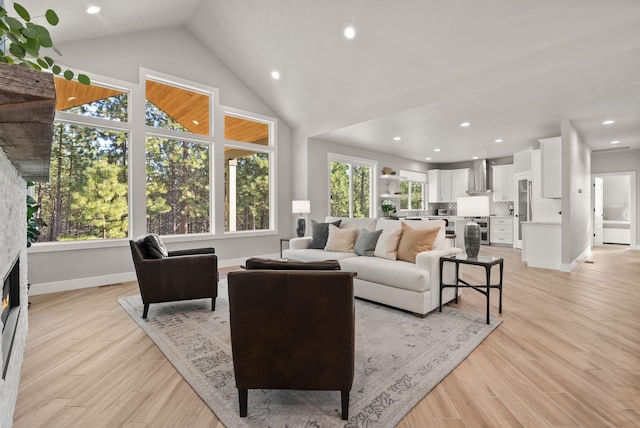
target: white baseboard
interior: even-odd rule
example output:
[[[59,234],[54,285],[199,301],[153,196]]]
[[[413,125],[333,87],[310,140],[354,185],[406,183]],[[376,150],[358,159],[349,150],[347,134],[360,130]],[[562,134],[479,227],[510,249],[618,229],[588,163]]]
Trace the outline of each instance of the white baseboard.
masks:
[[[135,281],[136,277],[135,272],[128,272],[124,273],[74,279],[36,284],[31,284],[29,291],[29,295],[37,295],[94,287],[115,284],[124,282]]]
[[[126,272],[122,273],[73,279],[35,284],[31,284],[29,291],[29,295],[38,295],[93,287],[109,285],[133,281],[137,279],[135,272]],[[248,257],[234,259],[218,260],[218,267],[221,268],[243,265]],[[271,254],[251,257],[279,258],[279,253]]]
[[[588,246],[588,248],[584,250],[582,254],[581,254],[570,264],[561,264],[561,269],[559,269],[563,272],[571,272],[582,262],[586,259],[591,249]]]

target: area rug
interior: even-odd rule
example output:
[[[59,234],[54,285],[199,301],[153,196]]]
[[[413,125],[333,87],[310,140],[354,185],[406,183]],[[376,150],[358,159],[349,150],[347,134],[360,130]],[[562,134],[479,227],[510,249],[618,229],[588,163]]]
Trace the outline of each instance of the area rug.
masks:
[[[243,427],[302,427],[387,428],[395,425],[435,386],[472,352],[500,323],[500,319],[492,318],[490,326],[485,324],[485,315],[465,313],[454,308],[444,307],[442,313],[435,312],[422,319],[401,311],[356,299],[356,346],[355,375],[350,397],[349,421],[342,421],[340,417],[340,392],[329,391],[249,390],[248,417],[239,418],[238,394],[235,385],[230,339],[227,282],[221,280],[215,312],[211,312],[211,299],[150,305],[148,319],[142,319],[143,306],[139,295],[120,299],[119,303],[148,335],[227,428]]]

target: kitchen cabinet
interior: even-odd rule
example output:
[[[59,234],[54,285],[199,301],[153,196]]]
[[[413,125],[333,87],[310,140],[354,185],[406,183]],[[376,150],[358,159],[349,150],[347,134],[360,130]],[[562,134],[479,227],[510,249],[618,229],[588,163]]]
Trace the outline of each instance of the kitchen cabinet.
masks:
[[[522,254],[522,259],[530,267],[553,269],[561,270],[561,224],[556,222],[526,222],[523,224],[524,234],[524,244]]]
[[[490,217],[490,242],[493,246],[494,244],[501,245],[499,244],[513,246],[513,218],[509,217]]]
[[[547,198],[558,199],[562,198],[562,152],[561,137],[539,139],[541,154],[541,175],[542,197]]]
[[[469,169],[445,170],[436,170],[428,170],[428,202],[432,203],[445,202],[456,202],[458,197],[463,196],[467,196],[469,177]]]
[[[492,167],[493,173],[493,202],[510,202],[514,201],[514,167],[513,163],[508,165],[498,165]]]
[[[380,198],[391,199],[391,198],[398,199],[409,196],[406,194],[401,194],[400,181],[406,181],[406,177],[402,177],[397,175],[379,175],[379,182]]]

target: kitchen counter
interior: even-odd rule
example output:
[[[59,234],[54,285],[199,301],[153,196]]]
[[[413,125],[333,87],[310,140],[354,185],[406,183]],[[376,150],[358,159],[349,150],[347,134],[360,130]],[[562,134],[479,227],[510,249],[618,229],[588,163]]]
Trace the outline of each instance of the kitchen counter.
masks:
[[[527,224],[538,225],[561,225],[561,222],[557,221],[529,221],[525,222],[522,222],[523,225]]]

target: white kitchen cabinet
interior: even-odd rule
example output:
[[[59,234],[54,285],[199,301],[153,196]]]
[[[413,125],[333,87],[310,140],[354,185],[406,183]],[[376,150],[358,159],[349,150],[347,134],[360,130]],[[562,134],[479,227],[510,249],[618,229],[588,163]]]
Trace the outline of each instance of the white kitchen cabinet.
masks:
[[[494,244],[501,245],[499,244],[513,246],[513,218],[509,217],[490,217],[490,242],[493,246]]]
[[[562,198],[562,152],[561,137],[539,139],[541,150],[541,173],[542,197],[547,198],[558,199]]]
[[[448,202],[456,202],[458,197],[463,196],[467,196],[469,176],[469,169],[459,169],[457,170],[428,170],[428,191],[429,189],[428,199],[429,203]]]
[[[493,202],[510,202],[514,201],[514,167],[513,163],[508,165],[497,165],[492,167],[493,171]]]

